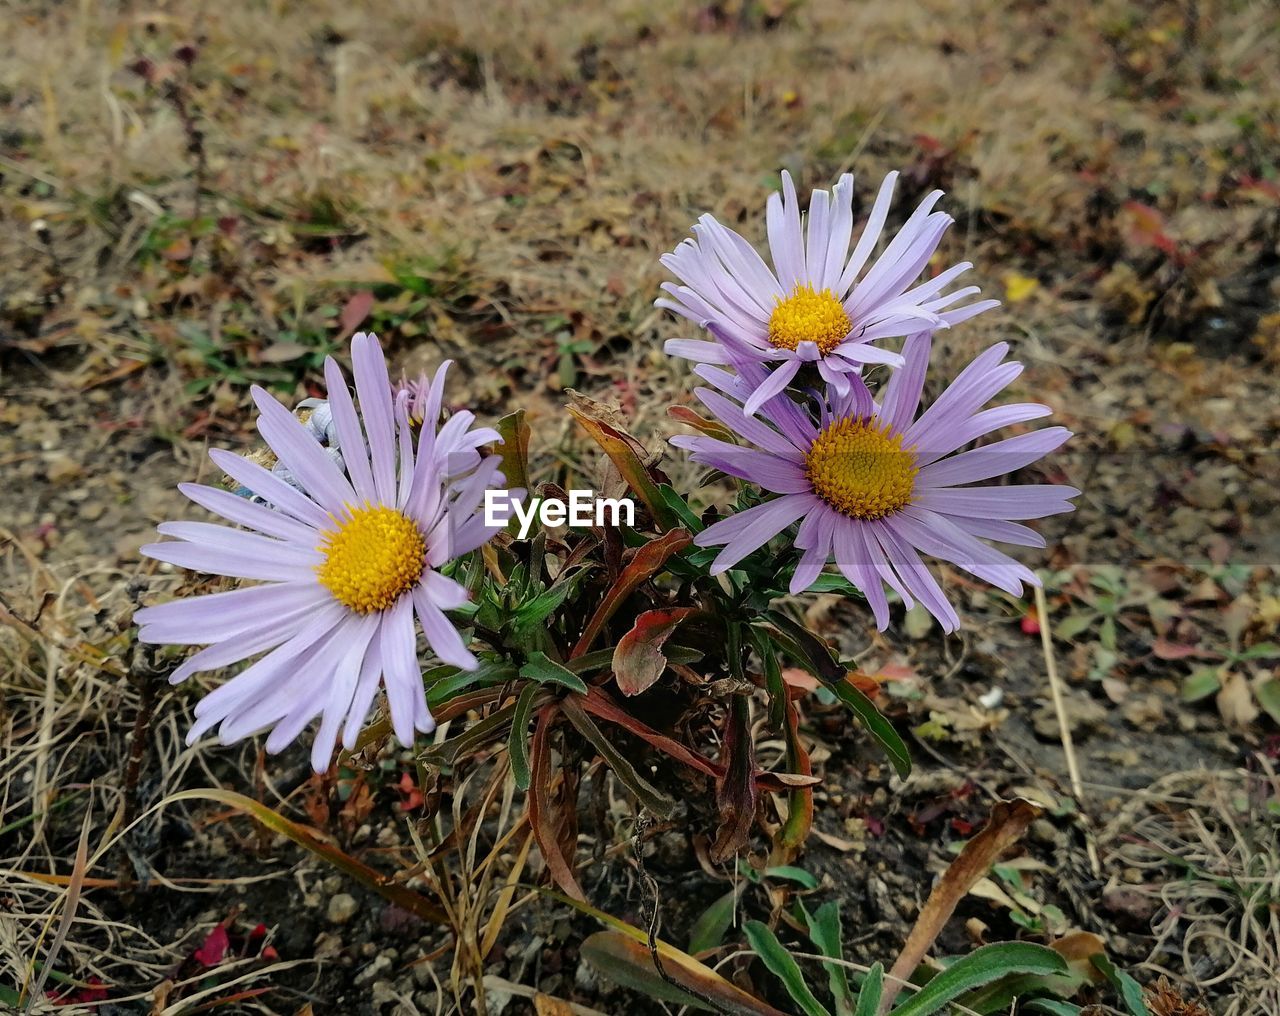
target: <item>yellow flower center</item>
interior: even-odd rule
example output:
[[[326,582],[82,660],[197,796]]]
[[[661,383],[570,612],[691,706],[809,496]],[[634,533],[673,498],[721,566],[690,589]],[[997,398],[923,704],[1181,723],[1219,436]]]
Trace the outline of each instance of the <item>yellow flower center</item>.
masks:
[[[400,512],[390,507],[368,505],[359,508],[348,505],[349,516],[334,532],[326,533],[319,549],[325,556],[324,562],[316,567],[318,579],[338,601],[355,611],[364,614],[387,609],[419,580],[425,567],[425,541],[416,524]]]
[[[832,423],[818,434],[806,456],[806,473],[815,493],[834,509],[849,517],[864,520],[878,520],[910,504],[917,472],[914,448],[903,449],[901,434],[891,434],[891,428],[872,420],[844,418]]]
[[[798,284],[786,299],[779,299],[770,317],[768,339],[773,346],[794,351],[801,342],[810,341],[816,343],[823,357],[831,352],[851,331],[852,323],[840,302],[828,287],[818,291],[808,284]]]

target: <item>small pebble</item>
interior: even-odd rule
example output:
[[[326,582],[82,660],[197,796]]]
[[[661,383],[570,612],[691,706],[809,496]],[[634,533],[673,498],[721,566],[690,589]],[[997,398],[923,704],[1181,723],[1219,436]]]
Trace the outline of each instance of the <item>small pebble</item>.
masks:
[[[346,893],[338,893],[331,898],[327,910],[327,917],[330,922],[337,925],[347,924],[357,913],[359,906],[354,897]]]

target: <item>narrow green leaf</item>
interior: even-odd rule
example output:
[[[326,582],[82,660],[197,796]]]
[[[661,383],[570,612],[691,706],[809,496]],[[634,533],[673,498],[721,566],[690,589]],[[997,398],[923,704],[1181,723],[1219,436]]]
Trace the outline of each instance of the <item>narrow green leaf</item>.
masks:
[[[498,744],[506,726],[511,720],[514,710],[514,704],[500,709],[473,724],[460,734],[440,743],[429,746],[419,757],[423,761],[437,765],[452,765],[459,756],[490,741]]]
[[[1049,999],[1035,999],[1023,1004],[1023,1010],[1030,1013],[1045,1013],[1049,1016],[1079,1016],[1083,1011],[1081,1007],[1065,1001]]]
[[[590,652],[566,662],[564,666],[572,672],[579,675],[609,668],[612,664],[615,647],[610,647],[605,649]]]
[[[884,969],[881,963],[877,962],[869,970],[863,982],[858,996],[857,1007],[855,1011],[855,1016],[876,1016],[883,992]]]
[[[697,514],[693,511],[685,500],[668,484],[659,484],[658,491],[663,501],[672,511],[684,527],[695,533],[701,532],[704,527]]]
[[[948,1003],[960,995],[1006,975],[1017,973],[1044,974],[1063,974],[1069,971],[1066,960],[1050,948],[1026,942],[1005,942],[984,946],[965,956],[934,977],[917,993],[899,1004],[892,1010],[893,1016],[924,1016],[938,1012]]]
[[[459,671],[455,668],[438,668],[447,673],[427,686],[427,697],[429,706],[435,707],[449,700],[462,691],[473,687],[498,685],[514,679],[517,675],[516,667],[504,661],[493,661],[485,660],[473,671]]]
[[[835,695],[848,706],[874,739],[883,747],[899,776],[905,779],[911,773],[911,761],[908,749],[892,725],[879,711],[868,697],[845,679],[828,686]]]
[[[861,592],[841,574],[835,573],[821,573],[805,591],[813,593],[834,592],[850,596],[861,597]]]
[[[528,725],[533,702],[540,687],[536,682],[529,682],[522,688],[512,715],[512,727],[509,737],[509,754],[512,771],[517,785],[522,791],[528,790],[530,783],[530,770],[528,754]]]
[[[1120,995],[1130,1016],[1151,1016],[1145,1002],[1142,988],[1134,978],[1120,969],[1105,955],[1095,955],[1090,957],[1092,964],[1105,976],[1112,986]]]
[[[822,954],[835,960],[843,961],[842,932],[838,904],[834,899],[820,906],[813,914],[801,906],[808,928],[809,936]],[[836,1016],[851,1016],[854,1010],[855,1001],[842,963],[824,963],[835,1004]]]
[[[563,700],[562,707],[566,716],[578,730],[596,749],[617,777],[636,797],[643,806],[656,816],[663,819],[669,818],[675,809],[674,802],[650,784],[604,735],[580,704],[580,700],[570,697]]]
[[[748,627],[748,634],[762,662],[769,701],[769,723],[776,730],[782,730],[786,724],[785,714],[787,697],[787,691],[774,645],[767,633],[755,627]]]
[[[736,890],[731,890],[712,903],[697,919],[691,928],[688,949],[689,954],[695,954],[720,946],[732,923],[736,900]]]
[[[817,878],[807,871],[798,867],[785,865],[764,868],[764,876],[772,878],[785,879],[799,883],[807,889],[813,890],[817,888],[818,884]]]
[[[535,651],[529,654],[528,660],[519,672],[521,677],[543,684],[551,683],[560,685],[580,694],[587,694],[588,688],[579,676],[560,664],[553,661],[543,653]]]
[[[519,635],[523,635],[543,625],[547,620],[578,587],[590,568],[580,568],[570,576],[562,579],[550,588],[539,593],[531,599],[519,606],[512,614],[511,622],[513,630]]]
[[[778,610],[765,611],[765,618],[775,629],[774,638],[784,650],[818,678],[829,683],[842,681],[846,673],[845,669],[834,656],[828,644],[816,635]]]
[[[759,921],[748,921],[744,926],[744,932],[751,947],[771,972],[781,980],[788,993],[801,1009],[806,1016],[831,1016],[828,1010],[818,1001],[809,988],[797,963],[769,928]]]

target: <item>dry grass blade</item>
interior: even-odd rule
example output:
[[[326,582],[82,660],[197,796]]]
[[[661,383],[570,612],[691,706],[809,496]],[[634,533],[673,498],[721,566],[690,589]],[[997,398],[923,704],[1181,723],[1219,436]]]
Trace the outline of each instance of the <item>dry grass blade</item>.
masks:
[[[525,837],[519,852],[494,905],[493,911],[484,930],[480,945],[481,956],[488,957],[505,925],[507,917],[512,907],[512,901],[534,840],[531,830]]]
[[[1024,799],[997,803],[987,824],[964,848],[943,874],[931,892],[887,978],[879,1010],[881,1016],[889,1011],[902,985],[923,959],[962,899],[1006,849],[1020,838],[1032,821],[1043,812],[1039,807]]]
[[[71,874],[63,901],[63,909],[57,930],[37,979],[26,998],[24,1013],[29,1013],[37,1000],[41,998],[46,981],[54,967],[57,956],[66,941],[77,912],[81,892],[88,869],[88,842],[92,816],[92,805],[86,808]]]
[[[1073,793],[1079,808],[1083,811],[1084,805],[1083,786],[1072,735],[1066,712],[1061,681],[1058,674],[1053,650],[1051,628],[1043,586],[1035,586],[1035,599],[1040,628],[1042,646],[1052,699]],[[1086,848],[1092,872],[1096,878],[1101,872],[1097,848],[1093,838],[1086,828]]]
[[[195,800],[210,800],[225,804],[245,812],[271,830],[285,836],[393,903],[431,924],[448,924],[448,918],[443,907],[400,885],[325,841],[318,831],[294,822],[262,804],[240,794],[217,787],[176,793],[168,801]]]

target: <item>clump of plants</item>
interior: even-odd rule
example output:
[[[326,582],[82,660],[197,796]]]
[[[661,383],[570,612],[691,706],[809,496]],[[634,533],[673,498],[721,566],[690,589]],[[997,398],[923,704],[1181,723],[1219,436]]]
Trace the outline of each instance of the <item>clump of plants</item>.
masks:
[[[667,352],[692,361],[702,411],[672,406],[673,446],[706,470],[704,488],[678,489],[614,411],[578,396],[565,407],[610,465],[608,490],[570,491],[530,473],[530,429],[520,409],[485,427],[467,409],[446,413],[446,371],[394,385],[377,338],[360,333],[351,343],[355,398],[336,359],[325,360],[326,396],[289,408],[254,388],[263,451],[247,456],[211,451],[225,483],[181,486],[188,498],[232,524],[165,522],[146,556],[221,579],[209,594],[157,603],[136,613],[142,642],[204,647],[172,668],[171,682],[235,666],[237,672],[196,704],[190,744],[213,732],[226,744],[265,731],[267,752],[287,751],[306,731],[315,771],[374,772],[394,739],[418,764],[401,789],[417,795],[414,835],[427,887],[413,890],[344,862],[347,871],[419,916],[448,925],[456,934],[455,972],[483,1011],[482,967],[517,899],[517,887],[534,847],[559,898],[609,926],[583,947],[614,975],[674,1000],[725,1012],[779,1012],[662,939],[655,899],[648,928],[637,928],[590,906],[578,835],[586,790],[608,780],[626,790],[636,844],[658,823],[703,825],[713,863],[762,846],[775,867],[795,861],[810,835],[816,783],[805,733],[805,690],[787,676],[800,667],[872,737],[901,776],[911,770],[910,751],[826,640],[804,622],[803,596],[822,591],[862,605],[883,631],[917,603],[949,633],[963,622],[924,559],[942,559],[1015,596],[1037,576],[994,544],[1044,547],[1028,521],[1071,510],[1072,487],[1002,481],[1066,442],[1065,428],[1021,429],[1051,411],[1038,403],[987,405],[1022,372],[1003,342],[983,352],[928,401],[932,336],[996,305],[955,284],[967,263],[925,273],[951,220],[931,193],[879,251],[896,178],[887,177],[855,242],[852,176],[814,193],[804,214],[788,175],[765,209],[771,265],[745,239],[707,215],[663,262],[677,277],[659,303],[696,325],[698,336],[669,341]],[[1042,1012],[1077,1011],[1062,1000],[1088,979],[1077,967],[1102,952],[1097,941],[1057,950],[1028,943],[994,944],[952,961],[927,962],[928,951],[959,899],[1031,820],[1025,802],[997,815],[942,881],[893,969],[857,969],[843,959],[838,911],[795,904],[790,924],[807,930],[835,1009],[819,1001],[772,927],[747,922],[746,940],[804,1013],[935,1013],[959,998],[974,1011],[995,1012],[1012,997],[1045,999]],[[256,817],[309,846],[307,834],[259,804]],[[495,903],[497,855],[510,844],[518,856]],[[445,870],[446,847],[466,858],[468,878]],[[757,749],[761,730],[786,745],[777,759]],[[707,508],[708,490],[734,489],[728,501]]]

